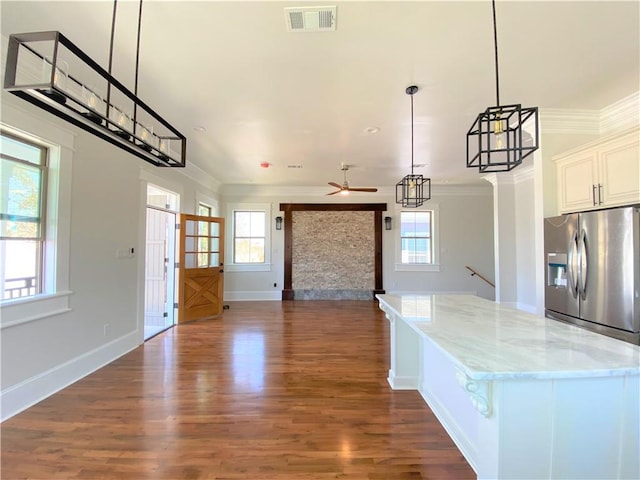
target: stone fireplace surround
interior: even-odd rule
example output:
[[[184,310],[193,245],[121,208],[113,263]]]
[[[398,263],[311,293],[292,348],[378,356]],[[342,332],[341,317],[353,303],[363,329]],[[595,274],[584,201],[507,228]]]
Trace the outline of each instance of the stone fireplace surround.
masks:
[[[373,300],[376,293],[383,293],[382,284],[382,214],[387,208],[386,203],[370,204],[342,204],[280,204],[280,210],[284,212],[285,253],[283,300]]]

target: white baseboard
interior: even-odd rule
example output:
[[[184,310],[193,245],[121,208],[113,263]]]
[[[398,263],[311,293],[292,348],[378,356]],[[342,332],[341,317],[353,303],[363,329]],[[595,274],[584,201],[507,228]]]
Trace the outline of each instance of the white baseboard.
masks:
[[[0,421],[6,420],[95,371],[134,349],[139,345],[139,332],[135,331],[66,362],[5,389],[0,394]]]
[[[417,390],[419,385],[419,378],[417,377],[397,376],[393,371],[389,370],[389,372],[387,380],[390,386],[394,390]]]
[[[525,304],[518,302],[516,308],[523,311],[533,314],[537,314],[538,313],[536,307],[531,305]]]
[[[279,290],[270,290],[268,291],[238,291],[224,292],[224,301],[282,301],[282,292]]]

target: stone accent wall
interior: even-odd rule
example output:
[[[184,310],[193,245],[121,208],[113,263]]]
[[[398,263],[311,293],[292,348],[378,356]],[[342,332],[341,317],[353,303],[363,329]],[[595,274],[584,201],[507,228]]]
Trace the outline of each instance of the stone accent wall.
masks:
[[[292,286],[296,298],[314,298],[361,299],[365,294],[371,299],[371,292],[374,288],[375,262],[374,211],[294,211],[292,219]]]

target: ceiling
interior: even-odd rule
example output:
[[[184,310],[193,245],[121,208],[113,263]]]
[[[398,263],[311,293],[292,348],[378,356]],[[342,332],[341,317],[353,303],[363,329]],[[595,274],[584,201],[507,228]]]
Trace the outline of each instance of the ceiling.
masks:
[[[342,182],[341,163],[350,164],[349,179],[352,186],[391,187],[411,170],[411,130],[410,99],[404,89],[413,83],[421,88],[414,96],[414,163],[424,166],[415,169],[437,184],[468,184],[481,182],[478,171],[465,168],[466,132],[479,112],[496,104],[491,1],[327,1],[299,2],[264,1],[143,1],[138,96],[187,136],[187,162],[202,168],[222,184],[251,184],[293,186],[321,186],[330,181]],[[501,102],[545,109],[600,109],[640,90],[640,1],[498,1],[497,12]],[[59,30],[100,64],[107,65],[113,1],[0,1],[2,35],[45,30]],[[138,1],[119,1],[116,21],[113,75],[133,91]],[[284,8],[307,5],[337,5],[336,31],[315,33],[287,31]]]

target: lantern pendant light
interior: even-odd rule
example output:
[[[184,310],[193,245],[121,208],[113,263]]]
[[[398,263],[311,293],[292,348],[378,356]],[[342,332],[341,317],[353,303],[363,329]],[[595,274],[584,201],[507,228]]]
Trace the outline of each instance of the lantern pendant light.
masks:
[[[509,171],[521,164],[524,159],[538,148],[538,107],[523,107],[519,104],[505,105],[500,105],[498,66],[498,55],[495,0],[492,0],[494,43],[495,75],[496,81],[496,106],[488,108],[479,114],[467,134],[467,146],[466,167],[471,168],[477,168],[482,173]],[[530,132],[524,131],[523,125],[530,120]]]
[[[411,174],[405,176],[401,181],[396,184],[396,203],[400,204],[404,207],[409,207],[416,208],[422,206],[424,202],[431,198],[431,179],[422,177],[423,175],[414,174],[414,125],[413,102],[413,96],[419,89],[417,86],[413,85],[406,88],[405,93],[410,95],[411,101]]]

